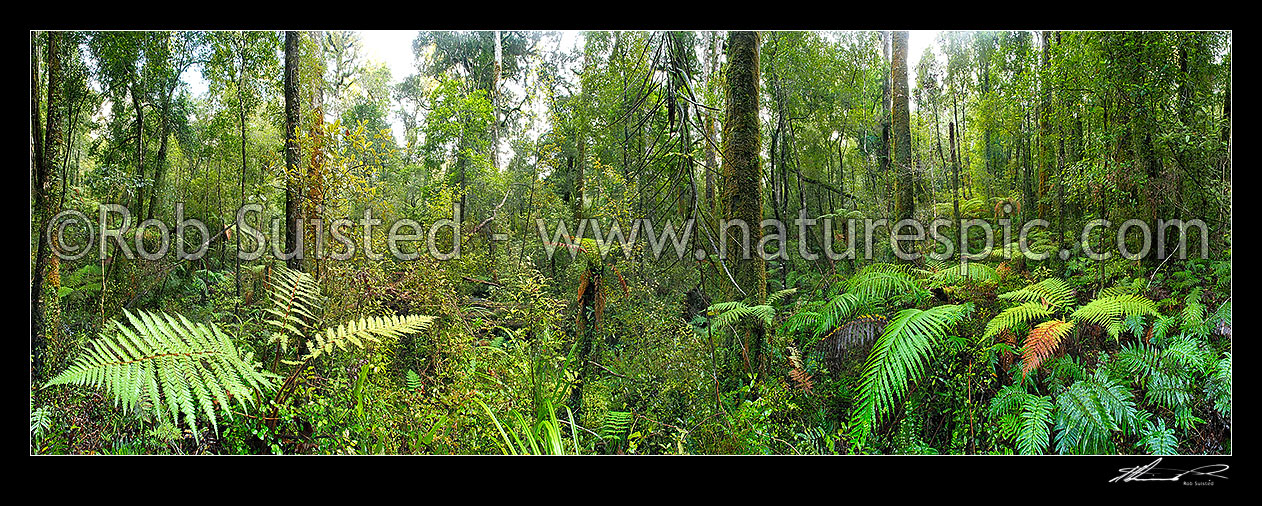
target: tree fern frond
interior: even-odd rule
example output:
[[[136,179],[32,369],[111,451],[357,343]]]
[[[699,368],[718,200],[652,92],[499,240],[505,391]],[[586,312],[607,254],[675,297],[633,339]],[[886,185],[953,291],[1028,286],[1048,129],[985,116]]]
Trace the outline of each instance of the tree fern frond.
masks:
[[[848,281],[846,292],[853,294],[865,302],[880,301],[892,298],[897,295],[910,295],[914,297],[923,298],[928,293],[919,285],[910,269],[901,265],[885,264],[878,263],[867,266]]]
[[[961,274],[961,265],[955,264],[949,264],[931,273],[930,280],[932,286],[944,286],[960,284],[966,280],[977,283],[992,282],[998,282],[1000,277],[998,271],[989,265],[978,262],[970,262]]]
[[[865,305],[863,300],[858,296],[852,293],[843,293],[834,297],[820,309],[818,323],[815,331],[816,335],[831,331],[839,326],[842,322],[855,316]]]
[[[1122,319],[1134,315],[1159,315],[1158,311],[1155,303],[1145,297],[1134,295],[1116,295],[1097,298],[1074,312],[1072,318],[1078,321],[1098,325],[1108,330],[1111,336],[1117,339]]]
[[[280,263],[272,267],[272,274],[268,280],[272,306],[263,310],[271,316],[265,321],[272,329],[271,340],[280,344],[282,351],[287,351],[291,341],[304,339],[309,330],[318,318],[323,299],[315,280],[310,274],[288,268]]]
[[[1023,349],[1022,369],[1023,377],[1038,368],[1040,364],[1054,353],[1063,339],[1073,328],[1074,323],[1058,320],[1051,320],[1036,326],[1027,336]]]
[[[1125,295],[1132,295],[1136,294],[1138,290],[1134,286],[1121,285],[1101,289],[1096,295],[1096,299],[1114,297]]]
[[[131,326],[114,321],[118,334],[99,338],[65,371],[48,382],[45,387],[62,384],[103,387],[123,408],[129,409],[146,396],[160,418],[167,412],[177,421],[181,413],[197,437],[196,420],[203,413],[217,431],[216,404],[223,410],[234,398],[244,410],[256,391],[261,393],[271,388],[270,373],[260,370],[250,353],[241,354],[229,338],[214,325],[194,324],[181,316],[141,311],[134,313],[123,311]]]
[[[774,306],[779,304],[797,291],[797,288],[789,288],[775,292],[767,296],[765,304],[769,306]]]
[[[365,349],[369,343],[377,342],[381,338],[398,338],[405,334],[416,333],[428,327],[434,320],[433,316],[413,315],[403,316],[369,316],[326,329],[323,333],[316,333],[314,339],[307,342],[308,352],[302,359],[311,360],[333,351],[335,347],[342,350],[346,349],[348,344]]]
[[[1010,330],[1020,325],[1026,325],[1036,320],[1052,316],[1053,312],[1040,302],[1028,302],[1005,310],[988,322],[982,340],[988,340],[1004,330]]]
[[[930,358],[945,337],[947,330],[971,310],[971,304],[961,305],[941,305],[926,310],[910,309],[900,311],[886,327],[875,344],[865,364],[860,383],[856,406],[852,419],[852,426],[869,426],[879,421],[881,417],[893,412],[895,404],[906,395],[909,384],[920,379]]]
[[[1063,310],[1073,303],[1075,295],[1072,287],[1064,281],[1057,278],[1048,278],[1021,289],[998,295],[997,298],[1021,303],[1032,302],[1040,302],[1053,311],[1059,311]]]

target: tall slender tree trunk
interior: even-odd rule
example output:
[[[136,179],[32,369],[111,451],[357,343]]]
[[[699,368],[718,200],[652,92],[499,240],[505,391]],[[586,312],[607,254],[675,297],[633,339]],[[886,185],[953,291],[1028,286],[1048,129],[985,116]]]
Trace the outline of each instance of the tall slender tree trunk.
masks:
[[[707,139],[705,143],[706,163],[705,186],[705,204],[707,211],[712,212],[716,209],[715,196],[715,175],[719,169],[717,154],[714,143],[718,141],[716,127],[715,112],[707,110],[704,114],[704,128]],[[717,32],[711,32],[709,47],[707,52],[709,59],[709,71],[707,75],[708,80],[718,73],[718,37]]]
[[[892,45],[891,72],[892,88],[891,96],[893,109],[892,120],[894,143],[894,154],[895,170],[898,176],[897,219],[908,219],[914,217],[916,174],[911,164],[911,142],[908,97],[908,72],[906,58],[907,54],[908,32],[904,31],[893,32]]]
[[[245,185],[247,168],[246,149],[246,107],[244,93],[244,85],[246,68],[245,61],[245,42],[243,34],[237,34],[240,36],[238,49],[240,56],[237,89],[238,107],[239,111],[240,155],[239,205],[245,205]],[[240,296],[241,276],[240,254],[241,250],[241,233],[236,233],[236,249],[233,255],[234,267],[235,294]]]
[[[150,192],[149,205],[147,210],[146,219],[153,218],[159,203],[162,180],[164,176],[168,143],[168,138],[170,134],[170,114],[171,96],[174,91],[173,86],[164,97],[161,109],[162,123],[161,136],[158,152],[156,156],[153,178],[153,185]]]
[[[953,122],[949,124],[949,138],[953,179],[953,196],[954,218],[956,224],[958,227],[960,223],[959,198],[959,167],[956,146],[956,140],[955,125]]]
[[[296,253],[301,241],[298,221],[303,215],[302,188],[302,172],[299,166],[301,155],[297,139],[301,113],[301,103],[299,95],[300,33],[295,31],[286,31],[285,36],[284,72],[285,127],[286,145],[285,153],[286,173],[286,185],[285,204],[286,226],[285,240],[287,250]],[[290,269],[301,270],[303,261],[296,255],[286,261]]]
[[[323,101],[323,77],[324,65],[320,53],[324,33],[319,31],[311,31],[307,33],[314,46],[314,53],[310,58],[315,60],[315,69],[305,80],[305,85],[310,91],[310,109],[311,121],[308,126],[310,135],[313,141],[308,157],[303,187],[306,198],[303,208],[308,224],[324,217],[323,199],[324,193],[323,189],[324,145],[325,139]],[[324,264],[320,254],[315,257],[315,277],[321,280]],[[316,237],[314,227],[307,227],[311,244],[317,244],[320,239]],[[300,71],[298,90],[302,89],[304,80]]]
[[[47,90],[44,138],[42,142],[36,141],[34,146],[37,166],[34,172],[33,205],[34,213],[33,220],[37,228],[36,256],[31,285],[31,345],[33,360],[33,380],[37,382],[45,376],[45,358],[47,346],[45,322],[45,305],[50,294],[44,293],[44,280],[50,265],[50,246],[44,231],[55,210],[52,196],[56,194],[58,182],[55,173],[55,165],[63,148],[64,139],[63,124],[66,108],[62,59],[63,34],[53,31],[45,32],[46,44]],[[36,55],[32,54],[32,106],[33,136],[38,136],[40,131],[38,112],[39,75]]]
[[[136,147],[137,171],[140,182],[145,179],[144,154],[144,114],[140,88],[133,75],[129,92],[132,100],[136,118]],[[145,193],[144,186],[137,188],[135,204],[136,212],[137,217],[143,215],[144,211],[144,197]]]
[[[891,77],[890,72],[886,72],[882,81],[882,107],[880,129],[880,151],[878,159],[880,177],[887,183],[882,192],[886,198],[881,200],[888,206],[891,185],[889,185],[890,164],[891,160],[890,153],[892,105],[891,88]],[[883,57],[883,62],[892,67],[891,62],[890,46],[892,35],[890,31],[880,32]]]

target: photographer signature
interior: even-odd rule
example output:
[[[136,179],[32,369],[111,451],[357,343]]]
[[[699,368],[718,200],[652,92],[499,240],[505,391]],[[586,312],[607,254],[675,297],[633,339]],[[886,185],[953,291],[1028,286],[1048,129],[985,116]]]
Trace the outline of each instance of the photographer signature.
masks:
[[[1148,465],[1118,469],[1124,473],[1108,481],[1112,483],[1120,481],[1124,482],[1141,481],[1165,481],[1178,482],[1186,475],[1206,476],[1227,479],[1227,477],[1217,474],[1230,468],[1225,464],[1213,464],[1202,466],[1189,470],[1155,467],[1163,460],[1159,458]]]

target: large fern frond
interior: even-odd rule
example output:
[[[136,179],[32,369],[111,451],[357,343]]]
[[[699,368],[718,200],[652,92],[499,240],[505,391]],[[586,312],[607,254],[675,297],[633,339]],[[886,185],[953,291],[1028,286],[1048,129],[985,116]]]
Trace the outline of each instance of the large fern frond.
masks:
[[[328,328],[324,332],[315,334],[315,338],[307,342],[308,352],[302,360],[311,360],[333,351],[335,347],[342,350],[346,349],[348,344],[361,348],[366,348],[368,343],[378,342],[381,337],[396,338],[423,330],[433,322],[434,317],[421,315],[407,315],[403,316],[370,316],[348,322],[338,326]]]
[[[300,271],[290,269],[280,264],[272,266],[272,274],[268,280],[272,306],[264,309],[270,316],[266,322],[272,329],[271,341],[279,343],[283,351],[287,351],[291,341],[304,339],[310,328],[318,318],[322,302],[318,285],[311,275]]]
[[[1074,302],[1074,292],[1071,286],[1064,281],[1057,278],[1048,278],[1021,289],[998,295],[996,298],[1024,303],[1029,302],[1040,302],[1054,311],[1062,311]]]
[[[1040,302],[1028,302],[1005,310],[988,322],[982,340],[988,340],[1004,330],[1010,330],[1022,325],[1028,324],[1036,320],[1052,316],[1054,312]]]
[[[930,285],[939,287],[959,284],[967,280],[975,283],[998,282],[1000,277],[998,271],[989,265],[978,262],[969,262],[961,273],[961,266],[957,264],[949,264],[940,269],[933,271],[930,277]]]
[[[270,374],[260,370],[251,353],[241,353],[226,334],[213,324],[193,323],[181,316],[141,311],[134,313],[123,311],[131,326],[115,321],[118,334],[99,338],[65,371],[48,382],[45,386],[68,384],[102,387],[122,406],[129,409],[144,399],[151,403],[160,418],[168,413],[176,420],[181,414],[197,436],[196,421],[200,410],[217,430],[216,403],[224,410],[233,398],[245,410],[253,396],[271,388]]]
[[[863,300],[858,296],[852,293],[843,293],[832,298],[820,309],[818,323],[815,330],[816,335],[831,331],[843,322],[855,316],[865,305]]]
[[[1056,419],[1058,452],[1064,453],[1108,454],[1114,451],[1112,435],[1115,431],[1130,435],[1137,429],[1138,415],[1131,392],[1122,385],[1110,379],[1104,369],[1100,367],[1092,377],[1072,384],[1058,395]]]
[[[900,311],[886,327],[875,344],[864,366],[854,412],[852,416],[852,424],[857,430],[856,434],[865,434],[867,429],[894,410],[895,403],[907,394],[909,384],[921,378],[932,355],[946,337],[947,330],[967,314],[972,308],[971,304],[959,305],[941,305],[926,310],[910,309]]]
[[[1126,294],[1102,297],[1096,299],[1075,311],[1071,316],[1075,320],[1098,325],[1108,330],[1111,336],[1117,339],[1121,330],[1121,323],[1124,318],[1136,315],[1159,315],[1156,305],[1153,301],[1142,296]]]
[[[867,302],[883,301],[898,296],[910,296],[914,298],[922,298],[927,296],[927,291],[920,286],[910,268],[899,265],[879,263],[867,266],[848,281],[846,291]]]
[[[1023,350],[1022,370],[1023,376],[1027,376],[1030,372],[1036,370],[1040,364],[1054,353],[1063,339],[1073,328],[1074,323],[1058,320],[1051,320],[1038,325],[1027,335]]]

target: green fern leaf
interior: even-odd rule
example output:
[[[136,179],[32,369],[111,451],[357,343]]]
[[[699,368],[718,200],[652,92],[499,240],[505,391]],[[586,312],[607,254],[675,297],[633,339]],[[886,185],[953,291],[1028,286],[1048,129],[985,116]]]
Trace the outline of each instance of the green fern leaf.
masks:
[[[226,408],[233,398],[245,410],[254,395],[271,389],[270,374],[260,370],[250,353],[240,354],[230,338],[215,325],[194,324],[181,316],[141,311],[134,314],[123,310],[130,326],[114,321],[118,335],[104,336],[93,342],[69,368],[48,382],[44,387],[63,384],[102,387],[127,410],[146,399],[161,418],[168,412],[176,420],[182,415],[197,437],[196,420],[203,414],[218,431],[215,404],[232,415]]]
[[[971,304],[937,306],[927,310],[911,309],[900,311],[887,326],[875,344],[865,364],[860,383],[856,406],[852,416],[852,427],[861,428],[856,434],[863,433],[883,417],[893,412],[896,402],[906,395],[909,383],[917,381],[923,376],[931,356],[945,338],[948,328],[957,322],[971,310]]]

